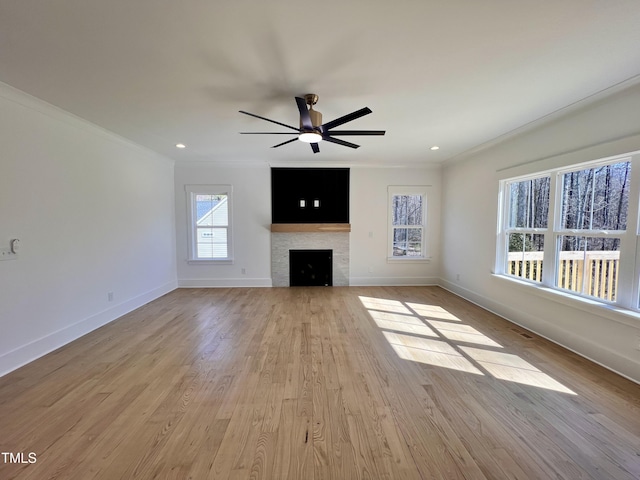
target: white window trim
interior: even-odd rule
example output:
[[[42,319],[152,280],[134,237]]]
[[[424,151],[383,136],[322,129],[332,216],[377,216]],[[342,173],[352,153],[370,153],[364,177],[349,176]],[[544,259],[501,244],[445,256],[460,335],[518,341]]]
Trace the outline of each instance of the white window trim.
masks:
[[[234,264],[233,251],[233,230],[232,226],[233,218],[232,212],[233,196],[233,189],[232,185],[185,185],[186,198],[187,202],[187,223],[188,250],[187,262],[190,264]],[[228,220],[227,233],[227,257],[218,259],[201,259],[196,257],[196,230],[197,212],[195,208],[194,200],[196,194],[215,195],[227,195]]]
[[[391,185],[387,187],[388,193],[388,200],[387,204],[388,216],[388,235],[387,258],[387,263],[429,263],[431,258],[429,254],[429,249],[431,245],[428,224],[429,217],[427,213],[429,204],[428,193],[429,186],[422,185],[420,186],[403,186]],[[394,228],[392,207],[393,203],[393,195],[423,195],[422,224],[423,233],[422,238],[422,249],[423,255],[418,257],[403,257],[393,256],[393,232]]]
[[[550,205],[554,205],[556,176],[554,176],[552,172],[547,170],[528,175],[504,179],[500,181],[499,190],[498,213],[498,223],[496,235],[496,262],[493,274],[505,276],[507,278],[529,283],[536,285],[547,285],[544,280],[553,281],[553,276],[546,278],[550,269],[543,269],[543,276],[542,283],[508,274],[505,270],[508,253],[508,243],[507,238],[510,233],[533,234],[543,235],[545,247],[550,239],[552,230],[548,226],[553,224],[554,212],[550,208],[548,214],[547,228],[525,227],[509,227],[509,211],[508,204],[509,184],[514,183],[537,179],[550,176]],[[545,248],[543,252],[543,264],[550,265],[555,265],[555,255],[550,256]]]
[[[555,299],[565,299],[562,303],[597,305],[602,306],[609,315],[612,311],[621,312],[628,310],[634,312],[631,316],[634,323],[640,308],[640,224],[639,220],[640,208],[640,151],[636,151],[592,161],[577,163],[557,168],[547,169],[526,175],[499,179],[498,222],[496,236],[496,259],[493,273],[498,277],[520,285],[526,285],[545,295],[553,294]],[[561,228],[561,202],[562,186],[561,178],[564,173],[630,160],[631,164],[629,207],[627,214],[628,222],[626,231],[600,232],[596,230],[569,230]],[[543,269],[542,283],[507,274],[505,270],[507,250],[506,245],[506,235],[508,220],[507,196],[509,183],[538,178],[546,175],[551,176],[548,225],[546,229],[529,229],[544,234],[545,249],[543,262],[554,267]],[[606,236],[610,235],[621,239],[620,254],[620,270],[617,283],[625,288],[618,288],[616,301],[610,301],[567,290],[555,285],[556,265],[559,253],[558,246],[558,238],[562,235]]]
[[[536,284],[521,278],[496,274],[492,276],[500,281],[507,282],[517,288],[527,295],[535,295],[546,300],[553,301],[557,303],[575,308],[590,314],[594,314],[606,319],[611,320],[624,325],[637,328],[640,323],[640,312],[599,301],[598,299],[573,294],[561,289],[551,288],[542,285]]]

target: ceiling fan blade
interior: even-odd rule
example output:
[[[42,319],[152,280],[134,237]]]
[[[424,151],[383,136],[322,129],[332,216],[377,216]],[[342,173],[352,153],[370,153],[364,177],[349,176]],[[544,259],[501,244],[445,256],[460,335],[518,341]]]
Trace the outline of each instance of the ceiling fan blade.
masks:
[[[332,136],[341,135],[366,135],[370,136],[377,135],[385,135],[386,132],[381,130],[333,130],[329,132],[326,132]]]
[[[319,147],[318,143],[310,143],[311,147],[314,153],[319,153],[320,150]]]
[[[266,118],[261,116],[244,111],[239,111],[239,113],[241,113],[257,118],[273,123],[279,125],[295,130],[299,132],[300,132],[300,129],[283,123]]]
[[[300,114],[301,123],[304,130],[313,130],[313,126],[307,106],[306,99],[299,97],[295,97],[295,98]]]
[[[358,145],[338,139],[334,138],[333,138],[327,135],[323,135],[323,140],[333,143],[356,149],[360,147]]]
[[[298,132],[249,132],[238,132],[241,134],[256,134],[275,135],[296,135],[300,133]]]
[[[351,121],[361,117],[368,114],[373,112],[367,107],[361,109],[334,120],[326,123],[322,125],[322,131],[326,132],[330,129]]]
[[[276,148],[281,146],[298,140],[297,136],[296,138],[291,139],[276,145],[275,145],[270,148]]]

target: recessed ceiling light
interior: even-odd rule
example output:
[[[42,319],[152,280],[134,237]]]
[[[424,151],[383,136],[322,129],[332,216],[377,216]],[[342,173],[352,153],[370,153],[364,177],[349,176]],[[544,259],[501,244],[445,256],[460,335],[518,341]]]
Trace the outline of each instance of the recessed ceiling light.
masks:
[[[440,147],[439,146],[435,146],[435,145],[431,147],[430,150],[435,151],[435,150],[439,150]]]
[[[186,148],[186,145],[182,144],[183,143],[179,143],[175,145],[176,147],[177,148],[182,149]]]

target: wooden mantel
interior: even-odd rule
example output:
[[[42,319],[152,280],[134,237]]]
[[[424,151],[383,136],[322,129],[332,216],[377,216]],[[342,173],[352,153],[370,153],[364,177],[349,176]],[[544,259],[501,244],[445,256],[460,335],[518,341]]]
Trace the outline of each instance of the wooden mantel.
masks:
[[[299,224],[281,223],[279,224],[271,224],[271,232],[288,233],[301,232],[305,233],[312,232],[328,233],[345,232],[351,232],[351,225],[346,223],[309,223]]]

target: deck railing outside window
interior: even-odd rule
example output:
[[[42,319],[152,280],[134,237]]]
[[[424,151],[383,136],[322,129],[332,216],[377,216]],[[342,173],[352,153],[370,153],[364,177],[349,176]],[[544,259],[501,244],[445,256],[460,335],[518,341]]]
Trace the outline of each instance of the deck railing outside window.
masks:
[[[616,301],[617,284],[619,268],[620,251],[562,251],[559,255],[559,262],[556,283],[557,287],[581,293],[587,295],[610,301]],[[540,282],[542,280],[543,252],[508,252],[507,274],[526,279]]]

